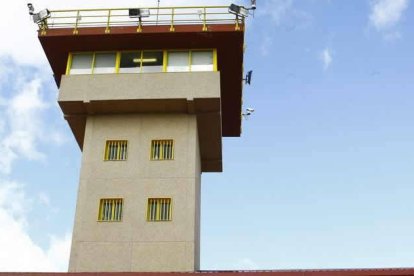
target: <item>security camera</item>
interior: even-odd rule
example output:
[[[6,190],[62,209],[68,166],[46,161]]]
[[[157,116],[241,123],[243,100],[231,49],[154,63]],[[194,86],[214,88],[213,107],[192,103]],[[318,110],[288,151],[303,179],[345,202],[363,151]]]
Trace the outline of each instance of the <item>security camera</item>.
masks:
[[[251,5],[250,9],[253,10],[257,9],[256,8],[256,0],[251,0]]]
[[[32,15],[34,14],[34,6],[30,3],[28,3],[27,6],[29,10],[29,14]]]
[[[247,108],[246,111],[250,113],[253,113],[255,110],[252,108]]]

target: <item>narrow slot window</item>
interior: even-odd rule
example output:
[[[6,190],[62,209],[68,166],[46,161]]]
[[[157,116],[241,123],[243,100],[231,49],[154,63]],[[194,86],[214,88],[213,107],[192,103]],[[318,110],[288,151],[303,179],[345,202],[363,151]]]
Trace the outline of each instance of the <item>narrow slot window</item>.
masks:
[[[122,219],[123,205],[123,199],[122,199],[116,198],[118,199],[101,199],[100,202],[99,208],[98,221],[121,221]]]
[[[114,53],[96,53],[95,56],[95,62],[93,72],[95,74],[100,74],[115,73],[116,67],[116,54]]]
[[[212,71],[214,70],[213,61],[213,51],[192,51],[191,56],[192,61],[191,64],[191,71]]]
[[[145,51],[143,52],[142,65],[142,71],[140,72],[162,72],[163,70],[163,53],[162,51],[158,51],[150,52]]]
[[[147,212],[147,220],[150,221],[171,221],[172,217],[171,207],[172,208],[171,202],[171,198],[150,198],[148,199]]]
[[[127,52],[121,53],[120,65],[119,72],[122,73],[139,73],[141,70],[141,51],[136,51],[138,52]]]
[[[73,54],[72,57],[71,67],[69,73],[69,74],[73,75],[80,74],[91,74],[92,72],[93,53],[89,53],[87,54]]]
[[[186,72],[190,71],[189,64],[189,52],[187,51],[178,51],[176,52],[168,52],[168,57],[167,72]]]
[[[174,145],[173,140],[152,140],[151,147],[151,160],[172,160],[174,157]]]
[[[105,156],[104,160],[107,161],[122,161],[127,159],[127,148],[128,144],[126,140],[109,140],[111,141],[106,141],[105,150]]]

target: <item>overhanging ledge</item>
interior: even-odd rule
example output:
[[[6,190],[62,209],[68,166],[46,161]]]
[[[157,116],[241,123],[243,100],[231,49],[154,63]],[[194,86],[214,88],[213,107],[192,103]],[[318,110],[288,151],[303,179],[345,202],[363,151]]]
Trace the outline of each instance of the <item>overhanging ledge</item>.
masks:
[[[220,88],[220,74],[216,72],[199,72],[197,73],[164,73],[130,74],[82,75],[63,76],[58,101],[64,114],[81,149],[83,145],[87,116],[113,114],[179,113],[190,114],[195,114],[197,118],[198,132],[200,146],[201,168],[202,172],[222,172],[222,144]]]

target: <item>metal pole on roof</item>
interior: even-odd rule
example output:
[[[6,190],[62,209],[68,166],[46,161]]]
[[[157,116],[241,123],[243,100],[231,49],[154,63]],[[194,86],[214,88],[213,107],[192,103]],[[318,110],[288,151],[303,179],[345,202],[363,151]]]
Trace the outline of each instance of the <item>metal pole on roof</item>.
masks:
[[[157,9],[156,26],[157,24],[158,26],[158,20],[159,12],[160,0],[158,0]]]

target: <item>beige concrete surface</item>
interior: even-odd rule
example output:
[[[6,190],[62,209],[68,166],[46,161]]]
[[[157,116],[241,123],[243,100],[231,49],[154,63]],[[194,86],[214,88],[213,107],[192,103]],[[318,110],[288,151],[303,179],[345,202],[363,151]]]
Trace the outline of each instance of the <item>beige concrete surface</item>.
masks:
[[[201,166],[196,116],[185,114],[133,114],[129,115],[109,115],[89,116],[86,125],[80,180],[69,270],[73,272],[116,271],[194,271],[199,269],[200,197]],[[167,222],[150,222],[146,220],[148,198],[165,198],[172,198],[172,220]],[[123,217],[121,222],[98,222],[99,201],[103,198],[124,198]],[[150,146],[153,139],[174,139],[174,160],[150,161]],[[124,161],[104,161],[105,140],[128,140],[128,158]]]
[[[144,99],[184,99],[207,98],[220,98],[220,72],[180,72],[178,73],[125,74],[66,75],[63,75],[61,83],[58,101],[84,101],[84,102],[105,100]]]

